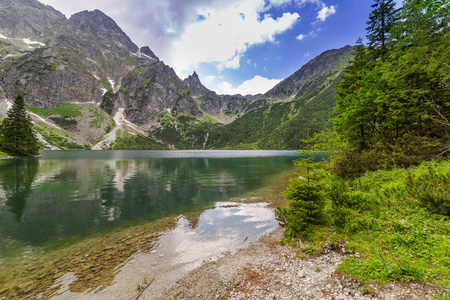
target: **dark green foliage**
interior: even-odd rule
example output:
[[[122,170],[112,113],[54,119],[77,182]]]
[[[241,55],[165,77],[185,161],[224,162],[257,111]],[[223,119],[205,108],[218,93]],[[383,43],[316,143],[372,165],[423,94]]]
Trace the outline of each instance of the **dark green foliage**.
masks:
[[[341,177],[350,178],[359,176],[368,171],[373,171],[383,169],[387,170],[398,167],[406,167],[412,165],[417,165],[423,161],[433,155],[437,155],[441,148],[440,142],[428,137],[418,137],[412,134],[407,134],[392,141],[386,139],[380,139],[379,141],[373,142],[364,150],[357,149],[353,150],[344,149],[332,159],[330,166],[333,173]]]
[[[383,59],[379,59],[378,48],[365,48],[360,40],[355,50],[353,63],[348,67],[337,92],[336,112],[340,114],[333,119],[335,130],[347,147],[337,159],[335,165],[336,173],[345,176],[357,175],[369,170],[406,166],[439,156],[446,155],[450,152],[449,140],[450,126],[450,69],[446,62],[450,61],[450,32],[449,27],[450,15],[448,6],[437,4],[431,5],[429,1],[407,1],[398,16],[399,20],[391,28],[389,32],[391,45],[383,51]]]
[[[419,203],[430,211],[434,213],[450,216],[450,174],[438,174],[429,166],[428,172],[419,176],[414,177],[409,173],[406,181],[409,194],[419,200]]]
[[[396,21],[396,15],[397,11],[395,8],[396,4],[394,0],[374,0],[374,4],[370,6],[374,8],[371,13],[367,22],[368,27],[366,28],[367,32],[367,37],[369,41],[369,46],[372,47],[377,56],[384,56],[387,47],[389,42],[390,32]]]
[[[338,227],[343,227],[347,222],[352,220],[353,211],[350,209],[358,205],[357,200],[351,197],[346,193],[348,188],[346,183],[343,181],[341,182],[333,182],[330,187],[328,194],[332,204],[332,210],[333,224]]]
[[[8,112],[7,116],[0,127],[0,149],[5,152],[13,156],[26,157],[34,156],[39,154],[39,144],[33,132],[32,124],[26,111],[23,96],[20,92],[15,99],[11,108]]]
[[[335,83],[340,80],[338,76],[327,86],[320,86],[313,92],[307,94],[308,99],[304,96],[298,96],[291,102],[276,103],[272,105],[268,105],[252,110],[228,125],[218,126],[211,132],[206,148],[233,148],[239,145],[247,145],[248,148],[265,149],[300,149],[305,147],[305,143],[301,141],[306,138],[306,129],[310,128],[311,135],[331,127],[332,123],[328,121],[333,115],[333,110],[335,102]]]
[[[0,173],[3,191],[4,190],[6,202],[4,202],[6,206],[14,215],[16,221],[21,222],[29,196],[32,194],[32,185],[39,170],[39,160],[35,158],[31,159],[18,159],[2,162],[1,167],[2,172]]]
[[[323,215],[324,199],[320,192],[320,187],[309,184],[302,179],[292,178],[289,186],[283,194],[284,197],[288,200],[288,204],[286,208],[277,208],[276,212],[276,216],[281,226],[286,227],[286,237],[295,237],[302,233],[308,226],[312,225],[321,224],[323,221]]]
[[[299,154],[307,156],[295,162],[295,165],[300,168],[299,177],[290,179],[290,183],[283,195],[288,201],[287,207],[283,208],[278,207],[275,212],[278,220],[281,226],[286,227],[286,238],[293,238],[305,232],[312,225],[318,225],[324,223],[324,212],[325,200],[323,196],[321,187],[312,181],[317,178],[317,172],[318,168],[321,164],[314,161],[313,153],[310,148],[313,139],[309,138],[309,130],[307,130],[307,139],[302,141],[307,145],[307,149],[299,152]]]
[[[179,144],[182,139],[181,134],[171,123],[170,125],[166,126],[163,128],[155,131],[154,133],[156,138],[162,140],[167,143],[172,145]],[[179,149],[183,149],[184,148],[180,148],[176,147]]]
[[[50,117],[50,118],[54,123],[63,128],[67,130],[75,129],[78,124],[78,122],[71,117]]]
[[[101,108],[107,113],[110,115],[111,115],[114,108],[114,104],[113,100],[114,94],[112,90],[108,90],[103,96],[102,101],[100,105],[100,109]]]

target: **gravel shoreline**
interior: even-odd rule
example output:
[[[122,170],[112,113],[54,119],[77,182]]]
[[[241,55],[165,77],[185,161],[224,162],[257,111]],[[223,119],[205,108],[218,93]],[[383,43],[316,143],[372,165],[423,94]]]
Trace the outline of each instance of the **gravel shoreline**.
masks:
[[[330,251],[318,257],[305,257],[299,254],[298,250],[289,246],[281,246],[280,241],[284,233],[283,228],[278,228],[274,232],[232,255],[228,253],[216,261],[208,262],[187,274],[184,278],[178,281],[163,294],[155,298],[144,292],[139,299],[236,299],[401,299],[430,299],[434,293],[442,290],[437,286],[421,283],[410,283],[404,284],[398,283],[381,286],[374,284],[369,286],[370,294],[362,294],[369,287],[364,287],[357,281],[334,272],[344,256],[341,251]]]

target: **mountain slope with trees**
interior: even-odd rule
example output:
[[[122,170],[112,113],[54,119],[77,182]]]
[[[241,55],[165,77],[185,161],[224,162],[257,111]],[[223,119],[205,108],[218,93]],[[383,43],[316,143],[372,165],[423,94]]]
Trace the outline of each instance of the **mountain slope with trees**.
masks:
[[[333,115],[336,85],[341,79],[341,75],[352,57],[352,46],[346,46],[340,49],[326,51],[312,60],[291,76],[287,78],[265,94],[243,107],[244,114],[231,123],[223,125],[217,124],[196,123],[191,119],[184,119],[172,120],[171,125],[166,126],[157,133],[158,137],[163,140],[168,138],[180,149],[190,148],[199,149],[301,149],[305,145],[301,140],[306,137],[307,128],[313,134],[332,127],[332,123],[328,121]]]

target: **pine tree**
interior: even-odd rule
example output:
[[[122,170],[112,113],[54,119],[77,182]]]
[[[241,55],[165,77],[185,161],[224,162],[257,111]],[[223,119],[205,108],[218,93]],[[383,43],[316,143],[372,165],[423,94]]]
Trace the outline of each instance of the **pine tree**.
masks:
[[[366,96],[366,91],[365,86],[367,79],[368,70],[373,69],[373,62],[371,62],[365,46],[364,46],[362,38],[358,38],[357,43],[353,51],[353,62],[346,67],[343,79],[338,86],[336,100],[337,98],[335,112],[340,114],[332,119],[335,129],[339,132],[346,132],[347,137],[351,142],[352,146],[362,149],[366,148],[371,138],[375,121],[374,111],[374,105]]]
[[[340,114],[333,119],[335,133],[344,141],[348,142],[348,151],[342,151],[335,163],[336,173],[346,176],[382,167],[387,168],[399,166],[405,166],[438,156],[449,155],[450,109],[450,70],[448,62],[450,61],[450,7],[443,1],[425,0],[421,1],[405,0],[402,9],[396,15],[398,19],[388,32],[389,38],[386,45],[386,40],[373,38],[366,56],[360,40],[354,52],[354,62],[347,67],[345,75],[337,90],[336,112]],[[390,2],[377,0],[377,8],[370,17],[374,23],[376,11]],[[384,44],[384,53],[379,51]]]
[[[6,117],[0,127],[0,149],[5,152],[14,156],[25,157],[36,156],[39,152],[39,147],[38,142],[33,132],[32,124],[25,109],[25,105],[22,93],[19,93],[15,99],[12,106],[8,112]]]
[[[307,149],[298,151],[300,155],[305,155],[306,157],[295,162],[295,165],[300,168],[301,173],[297,174],[299,177],[290,178],[290,184],[282,194],[288,201],[287,207],[282,208],[278,207],[275,211],[276,217],[280,225],[286,228],[286,237],[291,238],[302,234],[310,226],[324,223],[324,212],[325,200],[322,193],[320,185],[313,183],[313,180],[319,176],[318,172],[320,163],[314,162],[313,151],[310,147],[314,139],[309,137],[309,128],[306,134],[307,138],[301,141],[307,145]]]
[[[369,26],[366,29],[367,33],[367,37],[369,41],[369,46],[373,51],[374,57],[383,57],[386,53],[389,43],[390,31],[392,27],[396,22],[396,15],[397,11],[395,8],[395,0],[374,0],[375,3],[371,5],[374,9],[369,16],[369,19],[366,24]]]

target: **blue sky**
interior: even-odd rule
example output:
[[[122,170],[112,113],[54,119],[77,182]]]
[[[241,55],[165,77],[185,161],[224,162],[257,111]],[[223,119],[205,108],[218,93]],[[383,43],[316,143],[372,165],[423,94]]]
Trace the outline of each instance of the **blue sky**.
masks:
[[[99,9],[115,20],[138,46],[149,46],[158,57],[174,69],[182,79],[196,71],[204,85],[220,94],[249,94],[264,93],[284,78],[288,77],[310,60],[324,51],[350,45],[354,45],[358,37],[365,37],[366,22],[371,10],[372,0],[181,0],[76,0],[39,0],[43,3],[50,5],[64,13],[68,17],[74,13],[84,10]]]

